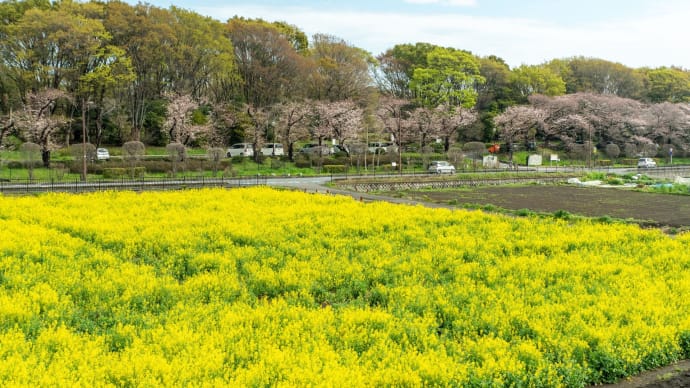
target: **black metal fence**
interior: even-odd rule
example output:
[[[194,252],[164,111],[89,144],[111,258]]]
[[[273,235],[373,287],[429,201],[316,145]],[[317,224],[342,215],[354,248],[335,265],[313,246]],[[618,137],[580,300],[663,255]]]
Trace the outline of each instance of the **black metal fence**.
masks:
[[[210,187],[234,187],[267,185],[267,177],[258,175],[249,177],[216,178],[198,177],[164,178],[149,177],[139,178],[103,179],[83,181],[79,180],[50,180],[20,179],[4,180],[0,181],[0,193],[7,194],[20,194],[50,192],[69,192],[73,193],[103,191],[127,190],[136,191],[167,190],[175,190]]]

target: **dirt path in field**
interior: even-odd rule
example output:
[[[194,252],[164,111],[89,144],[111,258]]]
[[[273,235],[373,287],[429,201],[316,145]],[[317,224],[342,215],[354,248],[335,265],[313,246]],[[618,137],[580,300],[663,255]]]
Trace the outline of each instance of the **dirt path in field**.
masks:
[[[669,366],[646,372],[636,376],[631,377],[615,384],[602,385],[598,387],[613,388],[673,388],[690,387],[690,360],[684,360]]]

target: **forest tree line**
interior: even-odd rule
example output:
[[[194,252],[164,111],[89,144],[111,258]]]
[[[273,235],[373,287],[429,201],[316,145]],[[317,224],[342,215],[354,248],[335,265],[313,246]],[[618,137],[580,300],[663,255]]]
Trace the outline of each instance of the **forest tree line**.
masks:
[[[296,26],[285,23],[235,17],[224,22],[173,6],[167,10],[142,3],[131,5],[120,1],[86,2],[34,0],[0,2],[0,143],[6,150],[26,141],[40,145],[47,165],[52,150],[82,142],[116,145],[135,140],[154,146],[174,143],[198,147],[223,147],[236,142],[252,142],[257,150],[265,142],[280,142],[287,146],[291,158],[297,142],[312,141],[357,145],[373,140],[393,140],[401,151],[407,145],[423,147],[440,140],[446,152],[456,142],[502,142],[509,145],[538,140],[563,147],[566,151],[590,154],[594,147],[611,149],[627,155],[651,155],[674,149],[677,155],[690,154],[690,71],[678,67],[632,68],[602,59],[581,57],[555,59],[539,65],[523,65],[512,69],[497,56],[480,57],[466,50],[425,43],[402,43],[375,55],[327,33],[309,37]]]

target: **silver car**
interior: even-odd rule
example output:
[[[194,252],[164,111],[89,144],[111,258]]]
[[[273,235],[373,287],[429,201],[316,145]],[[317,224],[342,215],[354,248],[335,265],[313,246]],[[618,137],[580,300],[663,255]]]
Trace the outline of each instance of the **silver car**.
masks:
[[[455,167],[447,161],[432,161],[428,168],[428,173],[444,174],[442,173],[454,174],[456,171]]]
[[[640,158],[638,161],[637,167],[640,168],[652,168],[657,166],[657,165],[654,159],[650,158]]]
[[[300,150],[301,153],[309,155],[314,155],[319,156],[317,155],[325,156],[330,154],[331,152],[331,148],[327,146],[320,146],[317,144],[311,143],[303,146]]]

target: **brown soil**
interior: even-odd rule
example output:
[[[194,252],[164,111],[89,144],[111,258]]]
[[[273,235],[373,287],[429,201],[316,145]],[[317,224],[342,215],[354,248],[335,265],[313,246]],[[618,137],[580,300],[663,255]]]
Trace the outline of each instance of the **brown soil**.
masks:
[[[602,385],[601,387],[614,388],[671,388],[690,387],[690,360],[684,360],[669,366],[661,368],[656,370],[645,372],[637,376],[633,376],[615,384]]]
[[[635,220],[650,226],[666,226],[678,228],[690,227],[690,197],[680,195],[658,194],[611,188],[563,186],[526,186],[520,187],[505,186],[501,187],[484,187],[468,190],[426,191],[407,192],[405,196],[413,200],[443,203],[491,205],[510,210],[528,209],[537,212],[554,212],[563,210],[573,214],[594,217],[608,216],[613,218]]]

